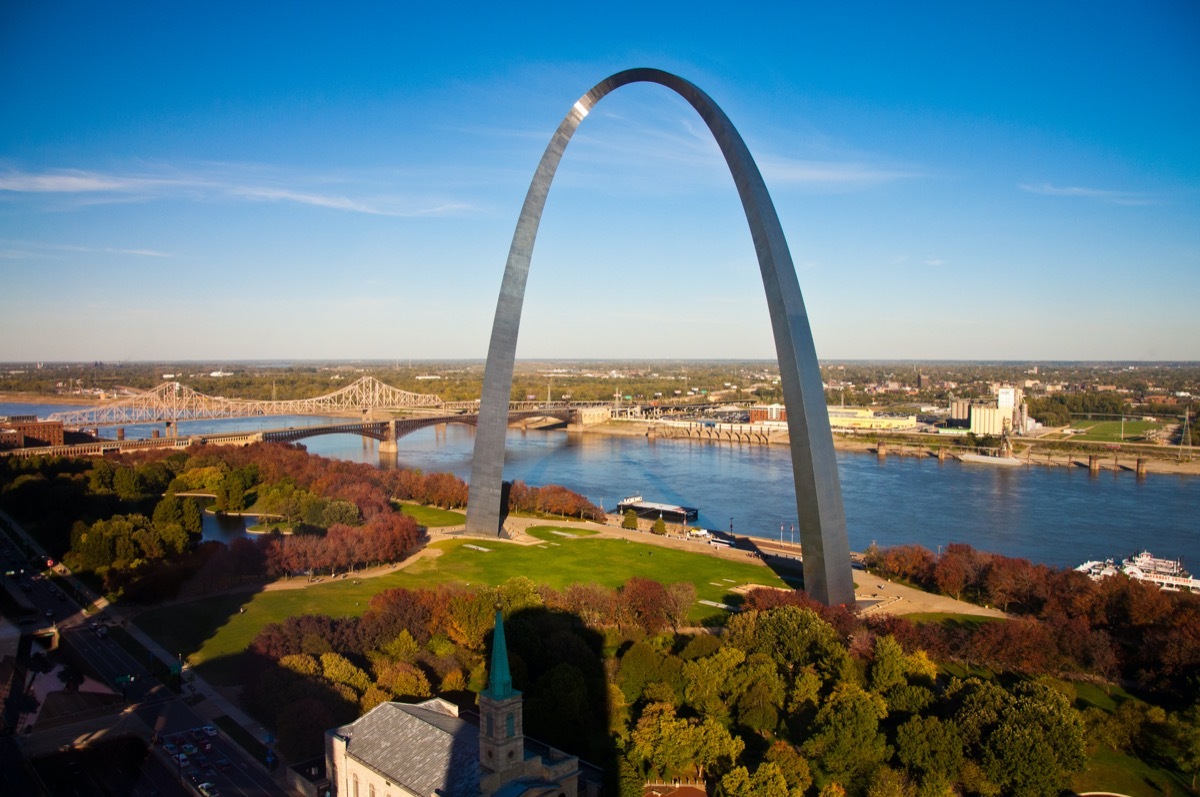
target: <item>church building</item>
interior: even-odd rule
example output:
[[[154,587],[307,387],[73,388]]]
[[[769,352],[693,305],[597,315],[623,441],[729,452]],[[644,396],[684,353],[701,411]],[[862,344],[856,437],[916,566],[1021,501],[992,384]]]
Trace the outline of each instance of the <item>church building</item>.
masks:
[[[497,608],[488,686],[479,696],[479,724],[462,717],[455,705],[438,697],[418,703],[384,702],[354,722],[326,731],[326,768],[333,797],[597,797],[600,792],[599,774],[580,760],[523,736],[523,694],[513,688],[501,612]]]

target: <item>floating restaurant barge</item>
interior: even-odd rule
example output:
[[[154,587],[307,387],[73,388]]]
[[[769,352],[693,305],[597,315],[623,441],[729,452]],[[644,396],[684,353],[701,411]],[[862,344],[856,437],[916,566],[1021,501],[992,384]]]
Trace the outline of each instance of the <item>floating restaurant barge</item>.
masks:
[[[1104,561],[1087,561],[1074,569],[1084,573],[1095,581],[1121,572],[1130,578],[1153,583],[1168,591],[1189,591],[1200,594],[1200,578],[1192,577],[1183,567],[1181,561],[1154,557],[1146,550],[1125,559],[1118,565],[1111,559]]]
[[[664,521],[675,523],[691,523],[696,521],[698,517],[698,508],[644,501],[641,495],[626,497],[617,504],[617,514],[623,514],[632,509],[639,518],[655,520],[661,517]]]

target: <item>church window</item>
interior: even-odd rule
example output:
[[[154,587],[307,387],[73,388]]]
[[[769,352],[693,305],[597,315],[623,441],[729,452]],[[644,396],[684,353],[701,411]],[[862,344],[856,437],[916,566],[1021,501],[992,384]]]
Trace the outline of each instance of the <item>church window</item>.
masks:
[[[510,713],[506,715],[506,736],[511,737],[515,735],[515,719],[514,714]]]
[[[356,774],[352,776],[352,797],[359,797],[359,779]]]
[[[368,789],[368,797],[375,797],[376,793],[374,784],[369,784]]]

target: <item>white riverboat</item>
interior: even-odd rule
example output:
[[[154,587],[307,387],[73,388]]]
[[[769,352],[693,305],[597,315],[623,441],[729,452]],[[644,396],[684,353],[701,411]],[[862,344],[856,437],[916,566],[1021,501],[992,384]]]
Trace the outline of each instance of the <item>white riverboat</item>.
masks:
[[[1094,580],[1099,580],[1106,577],[1121,573],[1131,578],[1152,583],[1167,591],[1188,591],[1200,593],[1200,578],[1192,577],[1184,568],[1181,561],[1154,557],[1150,552],[1144,550],[1124,559],[1118,564],[1112,559],[1101,561],[1096,560],[1085,562],[1074,569],[1084,573]]]

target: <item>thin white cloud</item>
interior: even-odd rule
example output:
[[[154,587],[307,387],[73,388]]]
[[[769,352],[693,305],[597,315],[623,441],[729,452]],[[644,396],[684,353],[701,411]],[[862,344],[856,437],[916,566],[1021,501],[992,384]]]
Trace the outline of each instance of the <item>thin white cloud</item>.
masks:
[[[69,193],[117,191],[131,190],[138,181],[84,172],[64,171],[44,174],[30,174],[15,172],[0,175],[0,190],[23,193]]]
[[[364,214],[404,217],[462,214],[473,210],[469,203],[387,194],[356,198],[340,193],[303,189],[305,183],[328,183],[338,181],[327,175],[262,177],[262,168],[209,164],[206,171],[193,174],[173,173],[169,176],[106,173],[77,170],[51,170],[39,173],[11,170],[0,173],[0,193],[71,196],[75,202],[85,203],[178,198],[209,201],[227,199],[238,201],[283,202]]]
[[[1153,196],[1142,193],[1111,190],[1072,186],[1056,186],[1049,183],[1035,184],[1018,183],[1018,188],[1023,191],[1039,195],[1091,199],[1112,204],[1135,206],[1157,204],[1158,200]]]
[[[142,248],[93,247],[68,244],[51,244],[42,242],[13,240],[0,240],[0,245],[6,248],[0,249],[0,259],[54,258],[56,252],[117,254],[142,257],[165,258],[174,257],[171,253]]]

